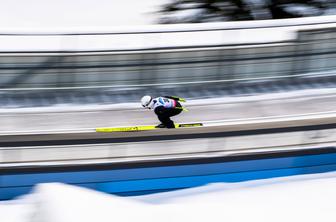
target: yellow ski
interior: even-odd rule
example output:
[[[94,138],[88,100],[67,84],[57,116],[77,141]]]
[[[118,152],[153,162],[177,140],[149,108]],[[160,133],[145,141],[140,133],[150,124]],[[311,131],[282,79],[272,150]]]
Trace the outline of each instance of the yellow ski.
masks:
[[[146,126],[141,126],[123,127],[114,127],[100,128],[96,128],[96,132],[131,132],[142,131],[157,130],[162,128],[156,128],[156,126],[152,125],[148,125]],[[194,127],[199,127],[204,125],[201,123],[189,123],[187,124],[175,124],[175,128],[179,128]]]

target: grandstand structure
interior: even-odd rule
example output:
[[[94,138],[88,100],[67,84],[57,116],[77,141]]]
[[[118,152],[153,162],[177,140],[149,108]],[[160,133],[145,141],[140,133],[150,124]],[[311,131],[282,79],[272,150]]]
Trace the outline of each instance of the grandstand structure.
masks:
[[[48,106],[58,104],[81,104],[96,103],[105,104],[138,101],[139,94],[181,94],[191,99],[230,95],[248,95],[268,92],[287,91],[294,88],[334,87],[335,53],[335,16],[277,20],[180,25],[157,25],[123,29],[68,32],[60,33],[1,33],[0,59],[0,101],[1,107],[29,107]]]

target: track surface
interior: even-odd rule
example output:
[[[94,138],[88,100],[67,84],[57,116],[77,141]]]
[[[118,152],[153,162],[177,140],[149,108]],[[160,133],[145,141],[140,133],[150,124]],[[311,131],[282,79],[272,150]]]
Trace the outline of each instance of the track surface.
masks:
[[[80,110],[73,109],[69,111],[64,110],[60,112],[59,111],[43,112],[38,108],[28,112],[24,112],[21,108],[10,112],[0,112],[0,134],[4,134],[7,132],[28,132],[32,131],[36,132],[53,130],[57,131],[83,129],[92,129],[100,127],[125,126],[155,124],[159,123],[155,115],[152,111],[142,109],[139,104],[139,108],[127,109],[109,109],[99,110],[99,106],[97,110],[85,110],[85,107],[80,107]],[[322,112],[329,112],[336,111],[336,93],[316,93],[312,95],[305,95],[301,92],[300,94],[286,97],[276,97],[271,99],[267,97],[256,97],[247,101],[241,101],[230,98],[226,101],[224,97],[221,103],[215,102],[204,105],[190,105],[186,104],[190,111],[184,112],[180,115],[173,118],[176,122],[192,122],[239,119],[288,115],[295,115]]]

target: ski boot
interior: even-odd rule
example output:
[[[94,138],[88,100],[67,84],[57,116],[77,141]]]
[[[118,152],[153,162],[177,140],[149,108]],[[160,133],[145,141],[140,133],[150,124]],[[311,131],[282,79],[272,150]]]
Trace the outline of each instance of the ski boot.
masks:
[[[167,128],[166,125],[165,125],[162,123],[154,127],[157,128]]]

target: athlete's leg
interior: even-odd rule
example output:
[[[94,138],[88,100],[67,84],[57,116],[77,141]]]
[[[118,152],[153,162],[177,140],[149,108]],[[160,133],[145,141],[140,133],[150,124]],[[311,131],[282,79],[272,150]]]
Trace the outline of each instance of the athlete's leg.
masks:
[[[159,120],[168,128],[175,128],[174,122],[169,118],[176,115],[177,115],[183,111],[180,109],[170,109],[172,110],[168,110],[164,113],[163,114],[158,116]]]
[[[175,128],[174,123],[170,118],[170,116],[166,114],[162,114],[164,115],[158,115],[158,118],[165,127],[170,128]]]

